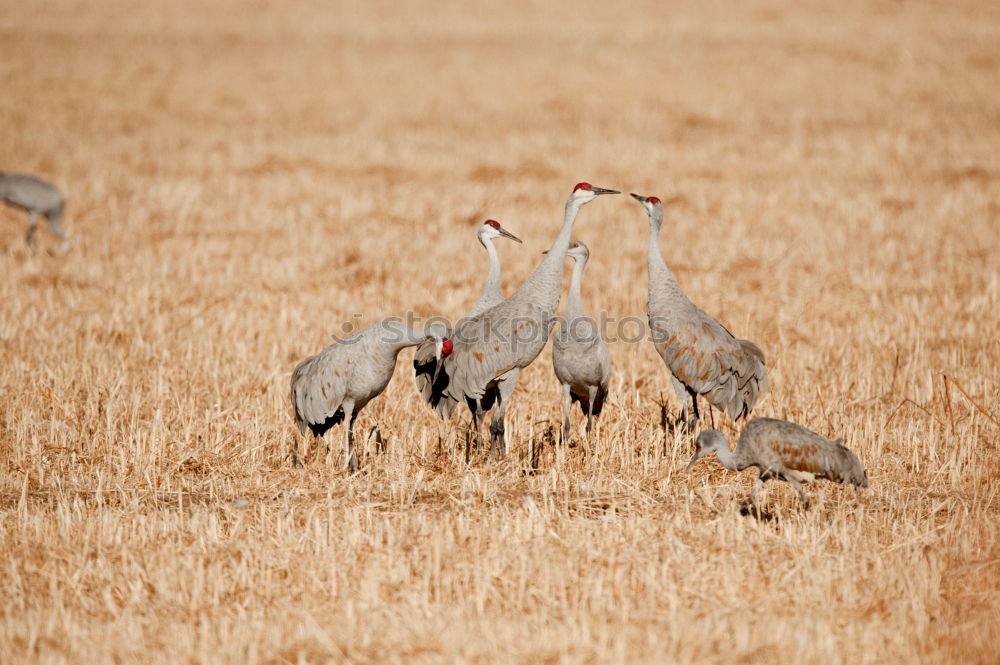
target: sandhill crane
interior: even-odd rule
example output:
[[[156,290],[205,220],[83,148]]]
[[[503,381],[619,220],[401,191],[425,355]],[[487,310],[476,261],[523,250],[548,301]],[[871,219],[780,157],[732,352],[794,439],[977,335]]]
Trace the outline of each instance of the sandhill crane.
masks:
[[[694,423],[688,419],[689,396],[695,421],[699,420],[698,397],[703,395],[711,405],[725,412],[734,421],[748,416],[759,398],[767,389],[768,382],[762,350],[750,341],[737,338],[715,319],[693,304],[683,292],[663,259],[660,247],[659,234],[663,219],[663,203],[656,197],[646,197],[632,193],[632,197],[641,203],[646,211],[650,222],[648,261],[649,278],[647,308],[652,339],[656,350],[672,373],[672,384],[682,404],[680,417],[691,427]]]
[[[564,423],[563,430],[563,441],[569,438],[572,402],[576,401],[587,418],[586,430],[589,436],[592,428],[592,417],[600,415],[608,389],[611,372],[611,362],[607,347],[595,323],[584,315],[581,299],[581,285],[583,274],[590,255],[585,243],[574,240],[570,244],[567,254],[574,259],[564,321],[561,329],[553,338],[552,358],[554,371],[562,386]]]
[[[868,487],[867,476],[858,458],[843,443],[842,439],[828,440],[802,426],[786,421],[768,418],[756,418],[747,423],[740,435],[736,449],[731,452],[726,437],[719,431],[712,429],[701,432],[696,441],[696,451],[688,466],[688,470],[702,457],[714,451],[721,465],[732,471],[740,471],[754,465],[760,472],[753,491],[745,503],[753,505],[757,493],[768,479],[784,479],[796,489],[805,509],[810,505],[802,484],[822,477],[837,483],[850,483],[858,487]]]
[[[29,226],[25,240],[30,244],[37,229],[38,215],[45,216],[52,232],[62,240],[61,251],[65,253],[71,246],[61,223],[65,205],[65,198],[57,188],[41,179],[29,174],[11,173],[0,172],[0,201],[25,210],[29,215]]]
[[[308,428],[315,437],[321,437],[336,424],[344,420],[348,422],[347,449],[349,469],[353,472],[358,469],[353,443],[353,426],[358,414],[370,400],[382,393],[393,375],[398,354],[404,348],[417,345],[429,339],[435,344],[438,357],[446,357],[452,350],[452,342],[433,326],[424,332],[412,330],[394,318],[367,327],[332,344],[316,355],[306,358],[294,369],[291,379],[291,400],[296,421],[301,435]],[[298,463],[298,441],[293,449],[293,458]]]
[[[547,254],[521,287],[507,299],[457,327],[452,336],[455,351],[445,359],[443,368],[447,384],[443,391],[454,400],[480,401],[499,379],[512,370],[527,367],[544,348],[556,320],[555,312],[560,299],[565,257],[569,247],[574,221],[581,207],[601,195],[621,193],[615,190],[599,188],[584,182],[577,184],[565,204],[563,225]],[[503,420],[493,420],[491,424],[491,454],[498,450],[502,457],[506,452]]]
[[[487,251],[489,266],[487,276],[479,298],[465,318],[472,318],[503,301],[500,263],[493,239],[503,237],[521,243],[520,239],[505,229],[495,220],[487,219],[476,232],[479,241]],[[434,377],[443,376],[438,373],[439,357],[435,343],[428,341],[423,343],[415,350],[413,362],[417,387],[423,398],[442,418],[448,418],[458,401],[444,394],[442,382],[434,383]],[[495,386],[480,400],[469,405],[474,417],[474,425],[481,421],[484,412],[490,410],[499,396],[499,405],[491,418],[491,437],[493,430],[493,422],[503,422],[507,399],[513,393],[520,370],[514,369],[498,379]]]

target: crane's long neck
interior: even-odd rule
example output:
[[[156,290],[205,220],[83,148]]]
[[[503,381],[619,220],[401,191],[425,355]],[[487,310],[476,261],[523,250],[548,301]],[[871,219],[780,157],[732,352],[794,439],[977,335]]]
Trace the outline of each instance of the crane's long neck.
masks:
[[[719,461],[722,466],[732,471],[738,471],[742,469],[738,462],[736,454],[730,451],[728,441],[723,440],[722,444],[716,448],[716,454]]]
[[[424,341],[428,335],[438,331],[430,329],[426,331],[413,329],[406,326],[400,321],[390,319],[383,321],[378,325],[382,328],[377,332],[381,337],[380,346],[394,357],[404,348],[418,345]]]
[[[573,225],[582,203],[572,198],[566,202],[563,226],[545,257],[518,290],[511,296],[510,300],[530,300],[544,309],[554,312],[559,303],[565,259],[572,234]]]
[[[721,465],[732,471],[741,471],[751,466],[757,464],[756,456],[750,448],[742,442],[738,442],[734,451],[730,451],[728,440],[722,435],[720,444],[714,449]]]
[[[493,243],[492,238],[480,236],[480,241],[487,251],[489,266],[487,274],[480,297],[473,307],[468,316],[474,317],[503,300],[501,284],[501,268],[498,253]]]
[[[664,261],[660,245],[660,227],[663,219],[657,221],[651,220],[648,249],[648,262],[649,280],[648,289],[650,302],[660,298],[680,299],[687,300],[679,286],[673,274]]]
[[[584,270],[587,262],[587,258],[579,258],[575,262],[571,277],[565,316],[567,322],[571,322],[577,319],[584,317],[581,293],[581,287]]]

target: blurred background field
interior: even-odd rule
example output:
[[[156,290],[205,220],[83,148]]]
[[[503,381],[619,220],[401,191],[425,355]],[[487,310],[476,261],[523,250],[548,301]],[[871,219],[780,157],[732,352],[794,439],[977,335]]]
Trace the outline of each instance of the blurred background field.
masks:
[[[25,217],[8,207],[0,215],[0,662],[714,663],[996,663],[1000,653],[1000,7],[990,2],[541,3],[151,2],[0,2],[0,170],[36,172],[65,190],[74,249],[63,258],[44,227],[36,249],[24,246]],[[674,410],[668,375],[649,343],[613,343],[612,397],[591,444],[557,450],[548,433],[559,424],[559,394],[547,350],[525,373],[509,410],[509,459],[463,465],[461,421],[442,425],[418,402],[405,350],[388,391],[364,410],[358,429],[381,428],[388,451],[363,443],[361,476],[346,476],[336,429],[333,454],[300,470],[287,462],[295,431],[287,399],[290,370],[344,328],[402,314],[461,316],[477,298],[486,264],[474,230],[488,216],[502,221],[525,245],[499,244],[508,293],[526,277],[558,230],[565,197],[579,180],[665,200],[664,256],[693,300],[766,353],[772,388],[754,414],[789,418],[828,436],[843,436],[868,468],[868,491],[817,483],[812,511],[800,513],[792,488],[773,483],[768,493],[777,520],[760,524],[735,512],[754,478],[704,462],[685,475],[691,441],[662,431],[660,403]],[[583,209],[575,231],[593,252],[583,288],[587,311],[645,318],[647,220],[634,200],[604,197]]]

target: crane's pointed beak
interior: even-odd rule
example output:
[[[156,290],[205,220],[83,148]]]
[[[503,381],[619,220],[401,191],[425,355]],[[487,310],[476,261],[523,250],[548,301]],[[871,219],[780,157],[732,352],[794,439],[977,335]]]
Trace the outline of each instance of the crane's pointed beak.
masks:
[[[597,187],[592,187],[592,190],[595,195],[612,194],[620,194],[621,192],[617,190],[608,189]]]
[[[521,240],[513,234],[501,227],[498,231],[501,236],[515,241],[520,244],[523,244]]]
[[[630,193],[631,198],[632,197],[636,200],[641,203],[645,202],[647,197],[642,196],[635,193]]]

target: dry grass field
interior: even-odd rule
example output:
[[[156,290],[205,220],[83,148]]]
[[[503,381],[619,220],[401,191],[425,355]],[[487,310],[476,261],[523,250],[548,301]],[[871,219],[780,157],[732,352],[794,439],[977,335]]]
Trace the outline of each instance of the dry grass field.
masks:
[[[0,3],[0,170],[37,172],[68,192],[67,224],[76,246],[63,258],[44,227],[33,249],[24,244],[25,217],[6,207],[0,216],[0,663],[996,663],[1000,658],[1000,10],[996,2],[739,3],[544,3],[173,2],[47,1]],[[287,397],[291,368],[346,329],[407,313],[459,317],[477,298],[486,263],[473,231],[493,216],[525,241],[499,244],[508,293],[526,277],[558,230],[565,198],[580,180],[665,199],[664,254],[691,298],[766,353],[772,387],[755,413],[795,420],[827,436],[844,436],[869,470],[867,491],[816,482],[808,513],[785,483],[769,483],[770,522],[738,514],[755,473],[732,474],[708,460],[684,474],[692,439],[663,432],[660,403],[676,408],[665,368],[649,343],[613,342],[613,395],[591,444],[565,448],[550,443],[560,418],[559,394],[547,349],[524,374],[509,413],[510,455],[465,466],[461,448],[467,415],[443,425],[416,399],[407,349],[390,386],[359,418],[359,432],[379,426],[388,450],[363,441],[359,476],[345,474],[341,427],[333,430],[334,453],[296,469],[287,458],[296,433]],[[593,251],[583,290],[588,312],[645,318],[647,220],[634,200],[605,196],[583,209],[575,232]]]

